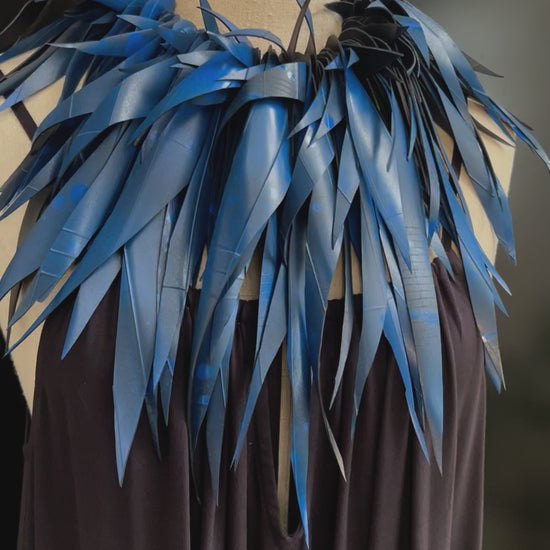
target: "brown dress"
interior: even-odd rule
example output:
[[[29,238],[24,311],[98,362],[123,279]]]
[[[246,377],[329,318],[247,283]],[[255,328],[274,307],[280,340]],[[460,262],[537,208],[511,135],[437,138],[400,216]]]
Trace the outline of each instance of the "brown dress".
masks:
[[[289,515],[289,534],[280,531],[276,484],[279,417],[280,361],[274,363],[259,400],[237,470],[230,470],[231,456],[247,390],[255,346],[257,301],[240,301],[230,369],[230,383],[219,500],[218,505],[212,500],[201,442],[195,460],[196,483],[192,480],[185,413],[186,382],[193,323],[199,290],[189,294],[180,340],[168,427],[161,432],[162,460],[155,453],[145,412],[132,448],[122,489],[118,484],[114,442],[112,383],[119,284],[116,280],[86,329],[64,361],[59,360],[73,300],[65,302],[45,323],[39,352],[33,414],[29,438],[25,446],[25,471],[18,550],[305,550],[305,540],[292,490]],[[352,412],[353,379],[360,328],[361,297],[355,295],[356,319],[344,380],[329,417],[346,463],[348,482],[342,479],[325,434],[317,402],[313,401],[310,434],[309,495],[312,550],[472,550],[481,549],[486,382],[483,367],[483,351],[474,320],[461,261],[451,249],[448,255],[457,277],[453,281],[438,258],[432,264],[441,320],[445,410],[443,476],[423,455],[409,421],[402,382],[388,341],[381,341],[361,404],[353,447],[349,437]],[[339,339],[326,337],[322,355],[322,378],[330,389],[338,361]],[[330,300],[325,334],[339,334],[343,313],[343,300]]]

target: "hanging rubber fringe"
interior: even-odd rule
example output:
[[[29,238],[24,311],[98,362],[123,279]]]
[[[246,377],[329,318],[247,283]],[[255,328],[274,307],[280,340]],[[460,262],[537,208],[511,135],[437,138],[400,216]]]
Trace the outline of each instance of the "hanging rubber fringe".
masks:
[[[440,469],[444,412],[440,328],[429,254],[430,250],[452,271],[441,240],[444,231],[461,253],[477,326],[484,345],[486,370],[499,390],[503,382],[494,305],[505,311],[494,283],[509,291],[476,239],[455,169],[445,153],[435,124],[453,137],[461,160],[503,249],[515,261],[511,219],[506,197],[481,141],[482,127],[468,114],[467,99],[478,101],[506,136],[518,136],[550,167],[549,159],[525,125],[488,97],[474,71],[491,72],[463,54],[441,27],[406,1],[332,2],[326,6],[342,16],[342,32],[316,53],[308,2],[298,2],[301,9],[289,47],[265,29],[239,29],[201,0],[204,30],[174,15],[172,1],[98,0],[73,7],[65,16],[20,41],[0,56],[0,63],[28,51],[32,54],[0,82],[4,111],[65,76],[61,99],[37,130],[29,154],[1,188],[0,213],[4,218],[29,200],[41,212],[0,280],[0,297],[25,280],[30,281],[11,320],[12,325],[38,301],[46,301],[45,309],[14,348],[74,291],[78,291],[63,353],[67,354],[115,278],[121,276],[113,387],[117,466],[121,484],[141,410],[145,405],[157,449],[158,408],[161,404],[166,422],[179,335],[188,291],[197,284],[203,249],[208,249],[192,343],[187,417],[193,449],[204,429],[213,489],[217,496],[233,337],[241,285],[256,248],[262,250],[256,353],[233,464],[237,463],[263,381],[285,337],[292,393],[291,461],[302,521],[308,534],[306,489],[311,392],[320,400],[325,427],[343,474],[345,469],[327,417],[319,373],[323,329],[331,283],[340,254],[345,258],[345,308],[340,359],[331,395],[338,391],[349,348],[353,318],[350,257],[353,249],[361,265],[363,306],[353,410],[357,415],[366,380],[382,336],[388,339],[397,361],[412,424],[428,459],[427,432]],[[297,35],[304,20],[311,31],[306,54],[295,53]],[[265,52],[251,45],[247,36],[262,38],[282,49],[278,56],[271,44]]]

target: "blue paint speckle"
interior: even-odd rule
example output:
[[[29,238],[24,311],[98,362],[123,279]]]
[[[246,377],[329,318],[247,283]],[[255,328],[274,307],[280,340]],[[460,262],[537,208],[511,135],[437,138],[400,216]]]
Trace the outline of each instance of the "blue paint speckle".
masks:
[[[76,204],[80,201],[87,191],[87,186],[83,184],[75,184],[72,188],[70,192],[70,197],[72,204]]]
[[[197,366],[196,375],[199,380],[207,380],[211,379],[214,375],[215,371],[214,367],[206,363],[202,363]]]
[[[207,395],[200,395],[195,401],[195,402],[197,405],[206,406],[209,404],[209,396]]]
[[[313,203],[313,211],[316,212],[321,212],[322,210],[322,205],[319,203]]]
[[[410,311],[410,315],[411,321],[419,321],[432,326],[439,326],[439,321],[438,314],[435,312],[424,311],[420,310]]]

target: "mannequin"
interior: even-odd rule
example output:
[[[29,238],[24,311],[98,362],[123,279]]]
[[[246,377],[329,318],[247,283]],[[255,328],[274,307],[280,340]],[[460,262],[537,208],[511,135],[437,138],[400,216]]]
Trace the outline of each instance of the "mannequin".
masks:
[[[242,28],[261,28],[268,29],[279,37],[283,43],[288,43],[298,11],[297,5],[289,0],[273,0],[266,9],[264,2],[230,2],[226,0],[211,1],[212,9],[231,17],[233,23]],[[278,497],[282,530],[286,532],[289,471],[289,444],[290,391],[288,380],[283,374],[281,395],[279,445]],[[507,139],[477,103],[470,101],[469,108],[472,115],[508,143],[504,144],[483,133],[483,139],[497,175],[505,191],[509,189],[515,145]],[[469,208],[476,235],[488,257],[494,262],[496,256],[497,240],[469,179],[463,169],[459,180]],[[6,177],[23,157],[29,144],[13,114],[5,113],[2,122],[14,138],[2,152],[5,157],[0,159]],[[15,352],[14,358],[28,401],[32,407],[33,371],[40,331],[38,331]],[[339,33],[341,17],[323,7],[324,2],[315,0],[309,4],[314,23],[317,51],[321,49],[330,35]],[[54,105],[58,96],[61,83],[37,95],[29,101],[27,107],[38,124]],[[252,300],[258,298],[260,257],[257,253],[248,271],[241,292],[241,300]],[[191,20],[199,28],[202,24],[202,18],[199,10],[190,2],[178,0],[176,4],[176,11],[182,18]],[[337,299],[343,297],[343,263],[341,257],[332,283],[329,299]],[[356,256],[352,254],[352,276],[354,295],[361,292],[360,268]],[[453,156],[453,142],[441,129],[440,133],[449,159]],[[17,220],[10,219],[2,228],[2,235],[8,236],[16,230]],[[308,35],[304,24],[296,50],[304,51]],[[13,253],[4,243],[0,243],[5,251],[1,260],[7,264]],[[255,45],[265,50],[265,42],[258,39],[250,39]],[[27,328],[24,321],[18,327],[12,338]],[[8,316],[2,311],[2,325]],[[2,307],[7,308],[6,299]]]
[[[213,10],[230,17],[233,23],[242,28],[266,28],[280,37],[283,43],[288,43],[296,18],[298,8],[287,0],[283,1],[279,0],[266,9],[262,3],[241,3],[236,8],[228,2],[212,2]],[[278,470],[277,481],[279,512],[279,517],[282,533],[288,533],[286,521],[290,515],[286,507],[289,500],[289,486],[290,472],[289,468],[290,410],[290,393],[289,382],[282,373],[280,405],[274,407],[275,415],[280,414],[278,441],[272,448],[278,449]],[[478,119],[486,128],[500,136],[505,143],[500,142],[482,132],[482,138],[496,173],[505,192],[509,189],[515,143],[509,142],[479,105],[470,100],[468,107],[474,118]],[[468,208],[477,237],[488,258],[494,261],[496,254],[496,239],[464,169],[462,169],[459,182],[467,202]],[[28,340],[17,350],[14,356],[21,377],[24,381],[27,398],[32,403],[33,374],[36,345],[41,333],[36,331],[32,340]],[[316,30],[317,52],[321,49],[330,34],[339,34],[340,17],[325,9],[320,2],[312,2],[310,7]],[[5,148],[6,159],[3,165],[8,168],[7,173],[21,160],[29,143],[22,135],[20,128],[11,113],[6,113],[0,123],[4,122],[13,138],[8,141],[12,149]],[[477,342],[474,337],[475,325],[466,318],[465,324],[467,334],[458,338],[454,335],[463,333],[451,331],[452,337],[447,336],[447,342],[456,343],[459,349],[462,344],[468,353],[456,352],[462,359],[463,367],[467,363],[476,366],[478,356],[470,355],[470,348],[476,349]],[[41,121],[55,103],[59,93],[59,85],[36,96],[29,101],[27,107],[37,122]],[[247,272],[245,282],[240,293],[241,301],[245,303],[257,299],[259,292],[260,255],[257,254]],[[343,262],[341,257],[332,282],[328,300],[340,300],[344,295],[344,287]],[[202,26],[201,13],[188,2],[178,2],[176,10],[183,18],[192,20],[198,27]],[[484,386],[478,378],[462,384],[461,398],[465,398],[468,406],[477,399],[471,392],[483,392]],[[352,254],[352,280],[353,294],[360,295],[362,289],[360,276],[361,270],[356,256]],[[440,130],[440,135],[448,158],[455,165],[454,145],[450,137]],[[11,218],[0,227],[3,235],[10,236],[8,240],[13,241],[13,235],[17,228],[17,219]],[[37,364],[42,365],[44,361],[44,354],[48,354],[48,342],[55,342],[56,338],[49,327],[49,339],[44,340],[42,350],[42,360]],[[305,25],[296,50],[303,52],[308,35]],[[19,323],[11,338],[12,342],[29,326],[24,323]],[[83,357],[91,357],[81,366],[89,367],[94,365],[94,360],[89,351]],[[41,415],[37,413],[35,428],[40,435],[49,433],[38,427]],[[386,418],[386,403],[374,409],[381,413],[380,417]],[[390,448],[389,453],[379,452],[382,461],[394,457]],[[476,475],[467,484],[477,488],[481,486]],[[420,489],[432,490],[432,482],[424,483],[420,482]],[[453,309],[453,300],[449,298],[449,308],[443,307],[441,313],[447,313]],[[251,39],[262,50],[267,49],[264,41]],[[453,245],[454,252],[453,263],[460,262],[458,251]],[[73,441],[70,439],[67,456],[72,456]],[[12,255],[13,249],[4,255],[6,264]],[[323,461],[323,453],[319,452],[311,455]],[[285,343],[283,343],[282,361],[286,361]],[[98,335],[103,330],[91,329],[91,335]],[[37,399],[36,411],[42,410],[39,405],[45,402]],[[358,474],[356,470],[354,475],[363,475],[364,479],[371,479],[370,474]],[[462,498],[460,505],[469,504],[469,498]],[[472,408],[481,419],[481,408]],[[467,302],[462,302],[465,311],[469,309]],[[51,370],[46,379],[51,380],[56,377],[51,375]],[[374,523],[377,529],[383,529],[382,524]],[[435,255],[430,249],[430,258],[434,261]],[[49,351],[55,350],[57,345],[51,344]],[[72,384],[70,392],[79,386]],[[401,489],[406,490],[407,485],[403,482]],[[294,401],[295,406],[300,407],[300,402]],[[389,439],[393,438],[394,433],[390,431]],[[205,250],[203,256],[203,267],[206,256]],[[402,423],[407,431],[408,423]],[[27,317],[31,319],[36,315],[31,314]],[[369,403],[380,403],[375,399]],[[81,370],[72,368],[73,373]],[[109,386],[102,382],[104,389]],[[260,476],[263,484],[266,479]],[[476,369],[478,375],[482,369]],[[7,308],[6,300],[3,307]],[[39,380],[45,380],[44,375]],[[88,370],[83,367],[82,372]],[[286,373],[284,367],[281,372]]]

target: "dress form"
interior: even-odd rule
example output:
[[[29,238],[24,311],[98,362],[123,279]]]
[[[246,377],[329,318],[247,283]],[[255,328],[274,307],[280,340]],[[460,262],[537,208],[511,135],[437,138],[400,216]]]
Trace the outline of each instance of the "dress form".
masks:
[[[243,290],[243,299],[248,299],[253,298],[258,294],[254,290],[254,271],[252,268],[249,272],[248,276],[250,283]],[[244,27],[255,26],[264,28],[268,28],[274,32],[276,28],[272,28],[269,23],[249,23],[246,21],[242,22],[235,18],[234,21],[239,25]],[[335,282],[333,286],[333,291],[331,294],[331,298],[336,298],[342,295],[339,291],[338,276],[335,278]],[[225,8],[213,5],[213,9],[218,9],[223,14]],[[284,31],[278,33],[284,42],[286,37]],[[318,49],[323,43],[323,39],[318,37]],[[452,155],[452,143],[449,143],[449,155]],[[464,177],[463,179],[462,184],[466,189],[468,182],[464,182]],[[280,410],[286,411],[287,409],[283,403]],[[284,436],[280,438],[282,443],[285,439],[284,434],[284,430],[281,430]],[[295,15],[288,21],[291,23],[295,20]],[[490,257],[494,258],[494,253],[487,252]],[[292,25],[289,25],[288,32],[291,32]],[[507,184],[502,177],[505,188],[507,188]],[[285,498],[283,493],[281,496],[281,501]],[[229,8],[224,12],[229,14]],[[282,18],[277,20],[278,24],[282,19]],[[354,281],[358,282],[356,276]],[[284,13],[284,9],[282,6],[281,9]],[[477,228],[480,224],[475,224]],[[335,33],[337,34],[337,29],[335,29]],[[487,225],[487,227],[490,232],[490,228]],[[281,460],[280,463],[286,462]],[[475,109],[474,105],[471,109]],[[299,47],[298,49],[304,49]],[[279,479],[281,479],[280,475]],[[314,16],[315,18],[315,11]]]

